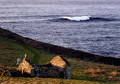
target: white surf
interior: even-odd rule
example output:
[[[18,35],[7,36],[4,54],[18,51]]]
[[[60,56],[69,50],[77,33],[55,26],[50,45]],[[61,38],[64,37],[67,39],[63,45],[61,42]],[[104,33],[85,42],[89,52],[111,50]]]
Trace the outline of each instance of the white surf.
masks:
[[[91,16],[82,16],[78,17],[79,16],[75,17],[62,17],[62,19],[67,19],[73,21],[80,21],[89,20]]]

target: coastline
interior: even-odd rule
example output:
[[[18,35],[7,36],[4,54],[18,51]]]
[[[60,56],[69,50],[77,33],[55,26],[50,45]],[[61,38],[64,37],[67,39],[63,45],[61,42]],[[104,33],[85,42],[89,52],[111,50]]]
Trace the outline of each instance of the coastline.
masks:
[[[65,48],[60,46],[50,44],[38,41],[36,41],[32,39],[24,37],[23,37],[8,30],[4,29],[3,30],[0,26],[0,37],[11,39],[16,40],[18,42],[20,42],[31,46],[32,47],[37,48],[35,49],[40,49],[48,52],[57,54],[62,55],[68,56],[70,57],[77,58],[87,61],[91,61],[99,63],[107,64],[112,65],[120,66],[120,58],[108,57],[106,57],[98,55],[93,54],[78,50],[74,50],[69,48]]]

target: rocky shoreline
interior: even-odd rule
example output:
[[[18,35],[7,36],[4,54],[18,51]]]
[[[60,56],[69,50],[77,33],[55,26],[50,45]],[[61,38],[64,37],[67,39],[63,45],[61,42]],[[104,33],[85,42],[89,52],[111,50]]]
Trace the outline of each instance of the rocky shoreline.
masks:
[[[8,30],[0,28],[0,37],[11,39],[16,40],[18,42],[20,42],[31,46],[32,47],[37,48],[35,49],[39,49],[49,52],[61,55],[70,56],[68,57],[78,58],[83,60],[96,62],[101,63],[112,65],[120,66],[120,58],[109,57],[99,56],[101,55],[96,55],[82,51],[78,50],[74,50],[72,49],[66,48],[59,46],[54,45],[42,42],[36,41],[32,39],[24,37],[23,37]]]

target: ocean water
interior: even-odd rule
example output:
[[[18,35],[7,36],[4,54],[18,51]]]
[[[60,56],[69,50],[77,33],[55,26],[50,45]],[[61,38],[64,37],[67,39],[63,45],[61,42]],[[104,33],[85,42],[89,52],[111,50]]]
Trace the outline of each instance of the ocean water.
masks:
[[[0,0],[0,25],[2,28],[10,30],[25,37],[27,37],[40,41],[52,44],[61,46],[78,50],[80,50],[104,56],[109,56],[113,57],[120,58],[120,4],[120,0]]]

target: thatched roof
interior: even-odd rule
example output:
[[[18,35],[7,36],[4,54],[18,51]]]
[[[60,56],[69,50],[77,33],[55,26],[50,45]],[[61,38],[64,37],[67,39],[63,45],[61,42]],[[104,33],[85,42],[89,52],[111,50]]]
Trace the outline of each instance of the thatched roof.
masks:
[[[25,58],[23,59],[28,62],[33,68],[34,66],[34,64],[32,62],[31,63],[29,59]]]
[[[69,62],[66,60],[61,56],[57,56],[53,58],[50,62],[52,65],[57,66],[63,68],[66,66],[70,66]]]

